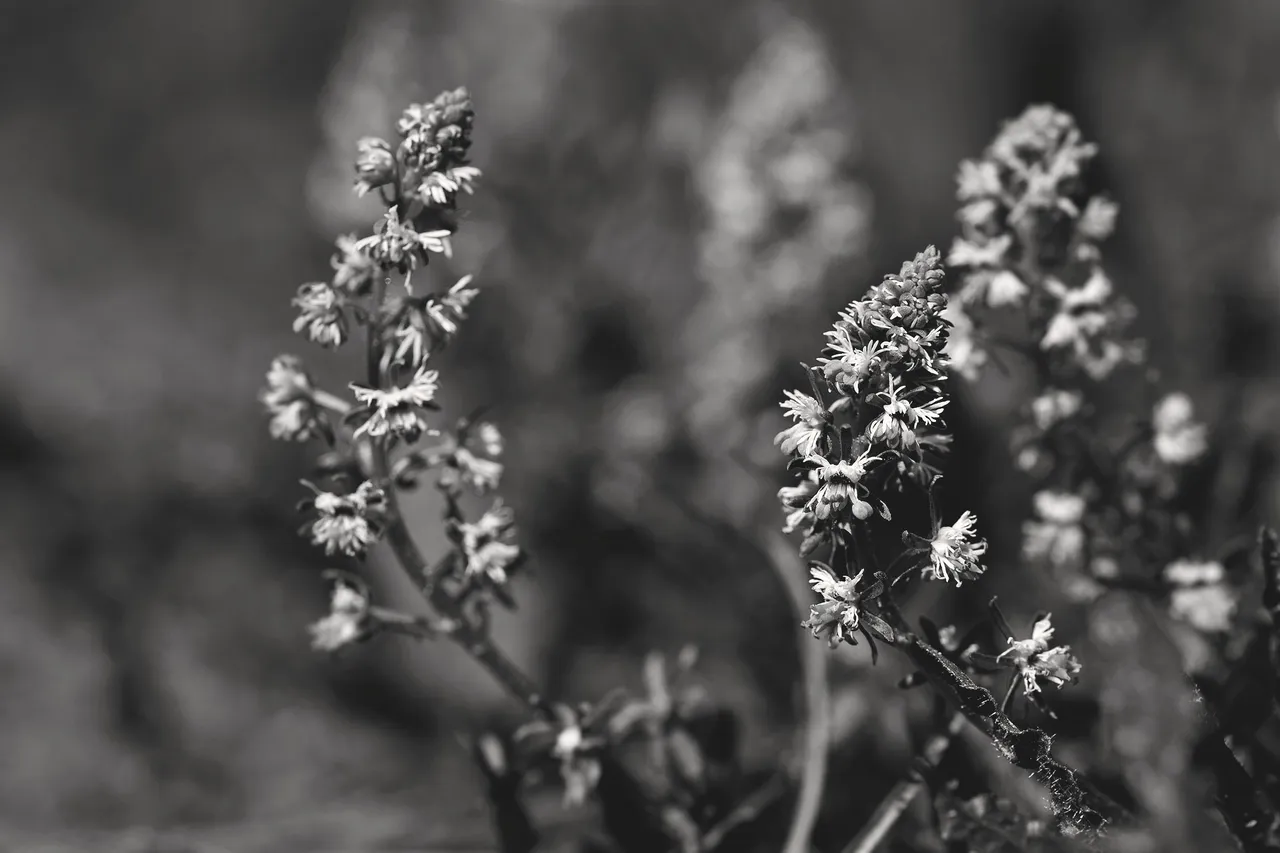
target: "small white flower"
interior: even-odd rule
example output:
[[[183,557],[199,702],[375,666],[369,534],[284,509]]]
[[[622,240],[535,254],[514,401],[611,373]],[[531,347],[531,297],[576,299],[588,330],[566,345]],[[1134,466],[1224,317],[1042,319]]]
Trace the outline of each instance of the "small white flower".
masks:
[[[924,568],[924,574],[937,580],[948,582],[953,580],[959,587],[964,580],[976,578],[986,570],[979,560],[987,549],[987,541],[975,537],[976,516],[966,510],[953,525],[941,527],[930,543],[929,549],[930,565]]]
[[[937,398],[916,406],[901,395],[901,388],[895,385],[891,376],[887,390],[880,395],[886,398],[882,413],[867,426],[866,435],[869,440],[883,443],[894,449],[914,449],[919,447],[918,427],[931,425],[938,422],[948,402],[946,398]]]
[[[1206,426],[1195,422],[1192,402],[1185,393],[1170,393],[1158,403],[1153,411],[1154,445],[1157,455],[1164,461],[1172,465],[1183,465],[1191,462],[1203,455],[1207,448]]]
[[[997,656],[998,660],[1008,660],[1009,665],[1017,669],[1023,679],[1025,692],[1029,694],[1040,691],[1039,679],[1044,679],[1059,687],[1074,679],[1081,669],[1080,663],[1071,655],[1069,646],[1049,647],[1054,631],[1050,614],[1035,622],[1031,638],[1026,640],[1009,639],[1010,647]]]
[[[860,625],[861,597],[856,587],[863,576],[862,570],[851,578],[839,578],[823,567],[815,566],[811,568],[811,586],[824,600],[811,605],[809,619],[801,625],[810,629],[815,639],[825,633],[832,648],[851,638]]]

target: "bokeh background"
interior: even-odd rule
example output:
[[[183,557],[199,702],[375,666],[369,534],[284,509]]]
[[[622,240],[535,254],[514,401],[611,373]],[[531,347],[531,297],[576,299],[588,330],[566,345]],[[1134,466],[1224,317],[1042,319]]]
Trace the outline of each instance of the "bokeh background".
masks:
[[[384,641],[333,661],[309,652],[305,625],[325,611],[324,560],[294,536],[306,451],[270,442],[255,396],[272,355],[296,351],[337,388],[355,374],[357,353],[319,354],[288,330],[296,285],[326,275],[333,236],[371,226],[377,206],[349,193],[355,139],[388,133],[404,104],[467,85],[478,111],[473,160],[486,172],[441,278],[474,272],[484,291],[458,345],[443,364],[446,403],[457,413],[483,403],[510,440],[506,489],[534,562],[498,635],[554,695],[583,700],[638,681],[643,654],[698,645],[703,679],[744,721],[746,762],[770,763],[793,748],[798,634],[785,591],[757,546],[781,521],[773,496],[784,477],[771,437],[783,425],[777,403],[838,308],[927,244],[951,243],[955,168],[1028,104],[1048,101],[1073,113],[1103,151],[1093,180],[1122,206],[1107,268],[1136,303],[1164,382],[1186,389],[1223,439],[1213,491],[1217,542],[1277,513],[1270,462],[1280,426],[1274,327],[1280,314],[1280,5],[1239,0],[1137,0],[1115,3],[798,0],[271,0],[62,2],[4,3],[0,40],[0,436],[0,843],[12,848],[151,849],[158,837],[221,850],[485,849],[489,838],[479,779],[460,736],[519,720],[518,709],[453,649]],[[922,701],[893,691],[902,667],[849,649],[834,667],[838,743],[819,848],[847,839],[911,756]],[[975,608],[996,592],[1022,618],[1043,602],[1015,561],[1027,494],[1008,463],[1002,434],[1022,390],[1000,378],[960,393],[947,502],[977,508],[992,545],[992,574],[955,606]],[[1161,710],[1136,700],[1106,747],[1149,759],[1151,785],[1180,776],[1186,757],[1156,755]],[[430,497],[407,504],[428,551],[439,535]],[[374,563],[374,583],[388,600],[413,603],[392,569]],[[1090,733],[1062,748],[1097,755]]]

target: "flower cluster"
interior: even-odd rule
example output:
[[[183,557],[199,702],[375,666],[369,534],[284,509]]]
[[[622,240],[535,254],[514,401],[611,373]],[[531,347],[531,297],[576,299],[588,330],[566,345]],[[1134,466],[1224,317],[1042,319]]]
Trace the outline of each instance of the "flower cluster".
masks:
[[[827,335],[824,354],[809,372],[810,392],[788,391],[781,407],[795,423],[778,434],[774,442],[791,458],[791,468],[800,472],[799,483],[779,490],[779,499],[787,513],[785,532],[803,532],[802,554],[808,555],[824,544],[831,550],[830,564],[813,562],[812,585],[822,600],[814,605],[805,627],[837,644],[869,630],[887,641],[894,635],[888,624],[864,608],[886,589],[881,581],[861,588],[861,579],[874,568],[874,554],[864,544],[873,522],[893,520],[887,498],[910,482],[923,488],[931,500],[937,471],[933,463],[949,441],[941,420],[949,400],[943,389],[949,325],[944,316],[947,305],[939,253],[931,247],[847,307]],[[982,574],[986,543],[976,536],[974,515],[966,511],[953,525],[939,525],[935,511],[932,536],[904,535],[914,545],[902,555],[915,557],[924,577],[958,584]]]
[[[1116,205],[1103,197],[1086,195],[1082,173],[1096,153],[1096,146],[1083,141],[1072,117],[1049,106],[1033,106],[1005,126],[980,159],[962,162],[957,180],[961,233],[950,250],[947,261],[964,271],[964,282],[952,321],[961,325],[960,315],[973,311],[989,312],[1011,309],[1026,313],[1031,339],[1047,361],[1063,372],[1098,380],[1108,377],[1119,365],[1141,359],[1141,346],[1123,335],[1133,315],[1129,304],[1117,296],[1100,265],[1098,244],[1110,235],[1116,218]],[[966,355],[958,369],[972,374],[973,356]]]
[[[320,471],[337,485],[322,487],[306,483],[314,494],[300,506],[310,516],[300,533],[326,554],[360,559],[399,521],[395,492],[417,486],[423,472],[434,468],[446,500],[445,527],[450,551],[438,563],[445,575],[419,579],[448,593],[432,602],[454,619],[475,594],[495,594],[509,603],[504,587],[524,554],[516,543],[513,512],[499,501],[473,521],[463,513],[462,490],[489,492],[499,486],[503,438],[492,424],[463,421],[455,428],[442,430],[429,419],[439,408],[440,373],[431,362],[456,337],[478,291],[469,275],[436,292],[415,291],[411,277],[436,255],[450,256],[458,194],[471,192],[481,173],[467,161],[474,115],[466,89],[457,89],[406,109],[396,126],[397,142],[369,136],[359,141],[355,166],[357,195],[375,194],[386,207],[366,235],[339,236],[330,262],[332,278],[302,285],[292,302],[298,312],[293,329],[324,348],[337,348],[361,331],[368,344],[367,379],[351,385],[348,399],[319,389],[298,357],[282,355],[273,362],[260,398],[269,415],[271,436],[296,442],[321,437],[334,448],[323,457]],[[312,629],[317,647],[332,649],[354,640],[370,609],[367,593],[340,583],[335,589],[332,613]],[[424,438],[439,438],[434,447],[415,448]]]
[[[1171,615],[1205,633],[1225,632],[1231,628],[1237,605],[1236,595],[1225,581],[1225,570],[1221,562],[1181,559],[1168,564],[1163,571],[1163,578],[1171,587],[1169,607]]]

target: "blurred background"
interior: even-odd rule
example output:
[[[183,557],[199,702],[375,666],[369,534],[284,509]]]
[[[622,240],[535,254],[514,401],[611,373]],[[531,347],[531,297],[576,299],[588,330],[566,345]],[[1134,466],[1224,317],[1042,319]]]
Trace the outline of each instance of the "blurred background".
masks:
[[[930,242],[946,249],[955,233],[954,169],[1027,105],[1047,101],[1073,113],[1102,150],[1093,184],[1120,201],[1120,229],[1107,248],[1111,276],[1135,301],[1163,381],[1186,390],[1223,439],[1221,539],[1250,528],[1235,512],[1276,520],[1270,462],[1280,426],[1274,327],[1280,312],[1280,5],[1236,0],[1136,0],[1126,3],[797,0],[276,0],[48,2],[4,4],[0,120],[0,649],[0,844],[142,849],[173,828],[227,850],[484,849],[489,839],[480,779],[459,736],[520,719],[519,710],[454,649],[384,640],[333,661],[310,652],[305,626],[327,610],[323,558],[294,536],[310,451],[270,442],[255,394],[275,353],[297,352],[335,389],[357,374],[357,352],[321,353],[290,333],[290,299],[299,283],[325,277],[333,237],[370,228],[379,208],[349,192],[357,137],[389,134],[404,105],[465,84],[477,104],[474,161],[486,173],[439,280],[473,272],[484,291],[442,369],[446,405],[456,414],[485,403],[510,442],[505,489],[534,560],[498,635],[554,695],[581,701],[638,681],[644,654],[698,645],[701,678],[743,720],[745,761],[767,764],[793,748],[798,630],[783,587],[757,546],[782,520],[773,494],[786,480],[771,436],[782,427],[780,391],[798,384],[836,310]],[[819,849],[847,839],[912,755],[919,699],[892,689],[904,669],[854,649],[836,656],[837,747]],[[1004,430],[1023,391],[1000,377],[959,392],[947,503],[975,508],[992,543],[992,573],[955,605],[974,607],[998,592],[1020,619],[1042,602],[1015,565],[1026,495],[1007,458]],[[1163,731],[1140,702],[1129,709],[1127,747],[1171,779],[1182,766],[1133,733]],[[426,550],[443,548],[429,495],[407,505]],[[380,595],[412,607],[411,593],[388,566],[373,566]],[[1059,634],[1081,650],[1089,693],[1090,642],[1064,610]]]

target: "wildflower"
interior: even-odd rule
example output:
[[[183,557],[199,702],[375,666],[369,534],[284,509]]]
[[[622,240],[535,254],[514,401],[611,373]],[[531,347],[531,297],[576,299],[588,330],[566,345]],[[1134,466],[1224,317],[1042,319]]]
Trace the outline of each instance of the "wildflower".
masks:
[[[995,308],[1020,303],[1029,291],[1028,287],[1016,274],[1009,270],[1001,270],[993,276],[987,287],[987,302],[989,306]]]
[[[979,561],[988,548],[985,540],[973,537],[977,518],[966,510],[953,525],[940,527],[929,544],[930,565],[923,569],[924,575],[946,582],[954,580],[958,587],[966,580],[977,578],[986,570]]]
[[[885,357],[894,351],[887,343],[874,341],[863,344],[853,341],[849,326],[838,326],[826,333],[828,340],[827,351],[833,353],[834,357],[821,357],[818,362],[826,378],[834,383],[841,392],[859,394],[862,384],[884,367]]]
[[[343,304],[342,297],[328,283],[315,282],[302,285],[292,303],[301,312],[292,325],[295,333],[305,332],[309,340],[324,347],[336,347],[345,342],[348,333],[346,320],[342,310]]]
[[[466,561],[464,572],[469,577],[483,578],[493,584],[501,586],[508,581],[508,571],[522,559],[522,552],[519,547],[503,540],[512,533],[514,526],[514,513],[499,500],[474,523],[464,522],[457,524],[455,534]]]
[[[428,428],[421,411],[428,408],[435,408],[434,399],[438,386],[438,371],[423,369],[419,370],[408,386],[388,390],[374,389],[352,384],[351,387],[358,401],[369,410],[369,417],[355,432],[356,437],[364,433],[374,438],[389,435],[401,437],[411,443],[417,441]]]
[[[411,223],[401,222],[395,210],[390,210],[378,224],[374,234],[359,241],[356,247],[367,252],[382,269],[395,269],[402,273],[407,273],[416,268],[420,262],[425,263],[431,252],[441,253],[447,257],[451,255],[448,230],[435,230],[421,233],[415,230]]]
[[[340,580],[334,584],[331,599],[330,613],[310,626],[313,648],[318,651],[331,652],[361,640],[367,635],[370,604],[366,593],[351,583]]]
[[[460,447],[451,455],[449,469],[454,481],[468,485],[482,495],[497,487],[500,481],[504,467],[500,462],[478,456],[465,447]]]
[[[822,597],[822,601],[812,604],[809,617],[801,626],[810,629],[815,639],[826,634],[830,648],[834,648],[843,642],[857,643],[854,632],[867,630],[862,623],[864,619],[870,624],[876,625],[878,634],[883,631],[892,636],[892,632],[876,616],[863,612],[863,602],[874,599],[883,593],[883,585],[879,580],[866,589],[859,590],[858,585],[865,572],[860,570],[854,577],[838,577],[830,568],[820,564],[814,564],[811,568],[811,587]]]
[[[1224,582],[1225,570],[1222,564],[1216,561],[1197,561],[1184,559],[1176,561],[1165,567],[1163,574],[1165,580],[1176,588],[1171,592],[1170,613],[1176,618],[1187,622],[1200,631],[1208,633],[1229,631],[1237,606],[1235,594]]]
[[[1185,393],[1171,393],[1162,399],[1156,406],[1153,413],[1154,445],[1157,455],[1165,462],[1172,465],[1185,465],[1200,457],[1207,449],[1206,426],[1195,422],[1192,402]]]
[[[419,368],[432,353],[450,342],[458,330],[460,321],[465,318],[467,308],[479,291],[469,286],[473,276],[463,276],[444,296],[429,295],[421,298],[409,297],[390,303],[386,310],[384,326],[389,334],[384,367],[392,364]]]
[[[988,357],[987,353],[976,340],[973,321],[958,302],[949,304],[942,316],[952,325],[944,351],[948,358],[948,367],[969,381],[976,381]]]
[[[780,403],[786,414],[797,422],[776,436],[774,442],[786,454],[798,453],[802,457],[817,454],[819,445],[830,426],[830,414],[820,401],[810,396],[797,391],[786,391],[785,395],[787,399]]]
[[[1002,188],[999,171],[995,163],[988,160],[965,160],[960,163],[957,178],[957,198],[962,201],[969,201],[1000,194]]]
[[[364,137],[357,142],[358,155],[355,166],[358,180],[355,185],[357,195],[362,196],[371,190],[387,185],[395,180],[396,166],[395,158],[389,143],[382,139],[374,137]]]
[[[416,193],[440,206],[452,205],[459,190],[468,194],[473,194],[475,184],[482,172],[474,166],[458,166],[451,169],[429,172],[418,186]]]
[[[270,416],[269,431],[273,439],[293,441],[305,441],[315,437],[323,437],[332,440],[332,429],[316,400],[314,386],[300,359],[292,355],[282,355],[274,359],[266,376],[267,385],[258,396]]]
[[[847,507],[851,508],[853,515],[861,521],[869,518],[874,508],[859,496],[860,485],[870,463],[880,460],[881,456],[870,456],[867,452],[851,462],[840,460],[832,462],[820,456],[809,457],[808,462],[815,466],[818,487],[805,508],[819,519],[827,519],[834,513],[839,513]]]
[[[1084,555],[1085,541],[1085,531],[1082,522],[1086,504],[1082,497],[1069,493],[1042,491],[1033,496],[1033,506],[1039,519],[1023,522],[1023,553],[1027,559],[1047,562],[1056,569],[1078,566]]]
[[[1083,396],[1080,392],[1049,388],[1031,401],[1031,413],[1037,428],[1044,432],[1078,413],[1083,406]]]
[[[377,262],[361,247],[361,241],[354,235],[339,236],[336,242],[338,253],[332,256],[331,265],[334,270],[333,286],[351,295],[358,296],[367,293],[378,272]]]
[[[1069,646],[1050,647],[1049,643],[1054,632],[1050,615],[1046,615],[1034,624],[1031,638],[1026,640],[1009,639],[1010,647],[997,656],[997,660],[1007,660],[1008,665],[1016,669],[1023,678],[1024,691],[1028,694],[1040,691],[1039,679],[1044,679],[1059,687],[1075,679],[1081,668],[1080,663],[1071,655]]]
[[[318,515],[315,520],[302,528],[304,534],[309,533],[313,544],[324,549],[327,555],[341,553],[350,556],[362,556],[381,535],[386,521],[387,504],[384,490],[365,480],[354,492],[342,495],[321,490],[308,483],[316,495],[303,505],[314,509]]]
[[[1006,124],[986,152],[986,157],[1000,169],[1002,191],[1016,200],[1008,213],[1008,222],[1015,223],[1029,213],[1054,213],[1076,218],[1079,211],[1072,197],[1083,167],[1096,153],[1096,146],[1081,141],[1081,135],[1072,117],[1046,104],[1028,107],[1022,115]]]
[[[866,430],[866,437],[873,442],[881,442],[894,449],[915,449],[920,445],[916,430],[922,426],[930,426],[938,421],[947,403],[946,398],[938,397],[918,406],[907,400],[901,386],[896,386],[891,378],[888,389],[880,394],[885,400],[882,414],[870,423]]]

